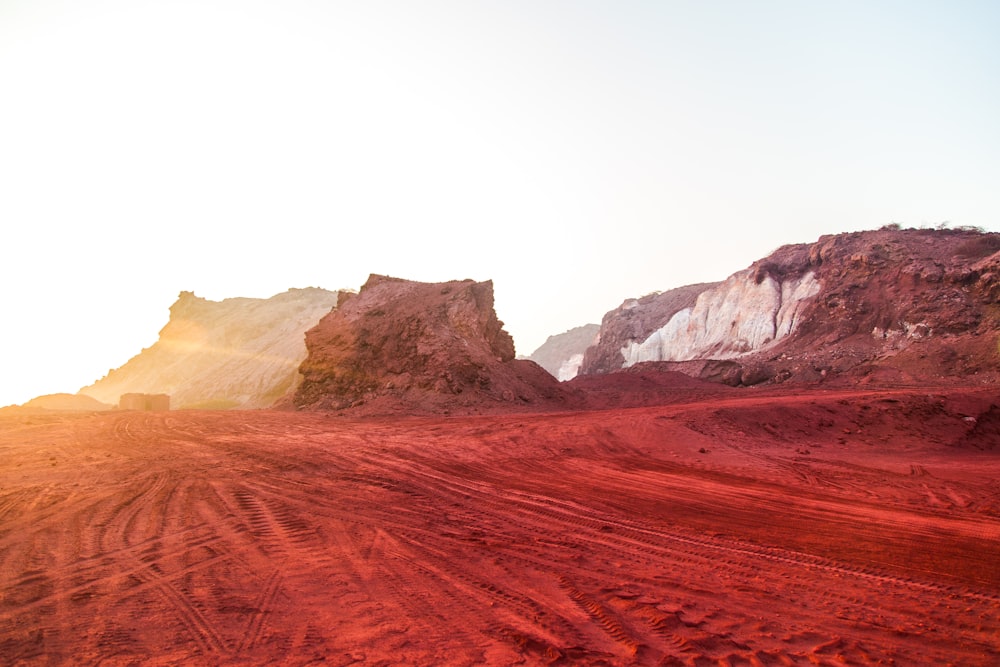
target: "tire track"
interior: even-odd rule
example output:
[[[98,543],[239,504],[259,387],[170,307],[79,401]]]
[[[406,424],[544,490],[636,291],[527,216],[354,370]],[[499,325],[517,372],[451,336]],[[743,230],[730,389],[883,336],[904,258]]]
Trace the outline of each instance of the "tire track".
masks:
[[[640,645],[622,625],[617,618],[598,602],[586,595],[575,586],[565,576],[559,575],[559,585],[579,607],[615,641],[625,648],[629,656],[636,656],[640,649]]]
[[[237,511],[256,544],[268,557],[289,560],[297,554],[304,552],[317,557],[321,555],[314,525],[304,519],[286,504],[265,499],[264,494],[256,493],[249,486],[241,486],[233,491],[233,497]]]
[[[206,654],[218,653],[226,655],[232,652],[228,645],[217,631],[212,623],[188,600],[186,596],[175,587],[170,580],[155,574],[148,570],[139,570],[134,576],[144,585],[155,589],[169,604],[173,610],[175,615],[187,629],[191,637]]]
[[[176,580],[195,572],[206,569],[231,559],[231,555],[222,554],[204,560],[177,571],[161,574],[147,564],[136,565],[130,568],[118,570],[103,577],[98,581],[75,585],[59,586],[51,585],[46,589],[50,592],[34,598],[7,611],[0,613],[0,620],[8,621],[20,615],[25,614],[66,599],[82,600],[100,597],[107,603],[109,592],[101,592],[96,589],[102,586],[106,589],[115,584],[126,584],[124,588],[110,594],[119,599],[131,597],[156,585],[162,580]]]
[[[106,415],[73,422],[77,446],[60,449],[69,460],[52,469],[48,452],[24,458],[26,468],[0,472],[2,520],[0,542],[0,653],[17,662],[49,656],[128,663],[162,650],[163,660],[209,664],[296,662],[450,664],[594,664],[835,664],[995,662],[1000,591],[913,568],[888,569],[855,551],[797,549],[756,526],[790,517],[798,505],[779,501],[808,485],[770,458],[751,463],[743,478],[681,462],[637,460],[634,430],[656,438],[672,432],[651,421],[664,410],[605,415],[606,425],[578,415],[367,424],[288,414],[191,413]],[[828,477],[838,485],[804,493],[832,501],[810,517],[833,538],[838,530],[873,544],[883,524],[902,545],[931,543],[924,531],[951,524],[938,518],[907,527],[903,510],[866,524],[855,521],[878,504],[854,502],[857,494],[835,469]],[[945,519],[968,515],[975,489],[1000,487],[942,476],[889,481],[877,491],[897,504],[915,484],[952,488],[958,508],[940,510]],[[738,506],[749,498],[761,499],[757,517]],[[73,455],[95,467],[69,475]],[[881,483],[867,472],[844,470],[844,477]],[[700,524],[673,513],[704,511],[708,515]],[[948,533],[953,543],[943,560],[967,543]],[[980,559],[989,540],[971,543]],[[996,519],[979,516],[985,527],[996,532]],[[163,625],[153,630],[142,628],[143,618]],[[719,527],[709,535],[697,531],[702,524]],[[53,431],[36,430],[43,446]],[[851,521],[837,515],[835,505],[851,513]],[[619,453],[602,460],[606,448]]]
[[[734,575],[746,583],[759,578],[761,569],[756,563],[769,562],[782,568],[792,568],[786,575],[807,583],[818,571],[834,577],[833,582],[845,577],[868,582],[866,588],[887,586],[894,590],[906,589],[910,600],[917,600],[923,592],[957,601],[952,605],[956,612],[962,612],[962,599],[966,604],[976,600],[994,604],[997,596],[989,592],[924,581],[913,576],[894,576],[872,565],[859,566],[794,550],[775,548],[718,536],[707,538],[684,533],[650,528],[649,522],[632,521],[613,514],[603,514],[571,503],[529,495],[523,503],[509,488],[502,494],[489,485],[467,484],[453,476],[444,480],[434,472],[420,494],[429,498],[437,494],[464,500],[465,506],[488,513],[473,520],[478,525],[490,525],[489,515],[500,521],[517,515],[516,525],[541,533],[570,535],[582,550],[593,553],[615,553],[617,557],[633,558],[645,569],[667,557],[668,562],[681,558],[689,562],[700,561],[696,567],[714,570],[721,566],[730,579]],[[540,559],[527,557],[510,549],[502,549],[505,555],[538,568],[559,572],[560,561],[550,555]],[[411,480],[426,472],[411,464],[401,464],[397,478]],[[855,601],[853,617],[862,618],[865,611],[862,601]],[[807,596],[815,596],[822,592],[809,587]],[[479,472],[479,479],[493,477],[489,472]],[[913,611],[901,609],[904,621]],[[786,570],[769,568],[768,572],[781,572]],[[769,655],[782,655],[775,648]]]
[[[405,543],[411,553],[410,564],[459,593],[461,600],[481,600],[482,604],[470,606],[463,601],[463,605],[469,607],[468,615],[480,617],[482,626],[495,626],[496,622],[483,615],[483,609],[491,609],[491,616],[495,616],[497,607],[553,638],[560,637],[571,642],[580,642],[581,636],[563,617],[553,613],[528,592],[524,593],[513,590],[517,578],[512,579],[506,587],[499,586],[481,570],[483,564],[470,560],[455,559],[452,555],[456,551],[447,549],[449,545],[433,546],[438,536],[431,532],[413,529],[405,536],[397,536],[398,540]],[[475,570],[470,569],[474,565],[480,566]]]
[[[264,583],[260,593],[253,603],[255,610],[247,630],[239,644],[236,652],[240,654],[250,651],[259,640],[264,630],[266,616],[271,613],[271,608],[281,589],[282,577],[280,570],[276,569]]]
[[[409,479],[422,477],[433,481],[423,490],[426,496],[451,492],[458,497],[479,496],[482,501],[477,507],[487,508],[499,516],[513,512],[525,519],[533,518],[536,525],[543,527],[553,522],[599,534],[604,533],[610,529],[618,533],[624,530],[641,541],[654,539],[701,550],[728,553],[735,562],[745,556],[806,567],[924,591],[952,594],[956,592],[956,586],[922,581],[889,574],[873,566],[859,567],[793,550],[757,545],[747,542],[700,539],[677,532],[655,531],[617,516],[597,514],[593,508],[584,508],[571,503],[533,494],[525,494],[512,490],[484,490],[480,485],[465,483],[456,477],[447,478],[440,474],[413,465],[398,475],[408,474]],[[960,592],[963,596],[986,601],[1000,601],[1000,595],[968,588]]]

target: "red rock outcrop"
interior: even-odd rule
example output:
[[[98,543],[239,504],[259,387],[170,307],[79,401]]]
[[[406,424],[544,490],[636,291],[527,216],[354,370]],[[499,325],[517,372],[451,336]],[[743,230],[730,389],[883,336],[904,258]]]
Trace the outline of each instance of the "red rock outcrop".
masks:
[[[359,293],[341,292],[337,307],[306,333],[307,358],[300,367],[302,381],[290,402],[297,408],[328,410],[352,409],[353,414],[479,413],[496,410],[539,409],[566,404],[567,394],[553,378],[534,362],[515,359],[514,342],[494,313],[492,282],[456,281],[441,283],[422,283],[372,274]]]
[[[825,381],[844,376],[880,383],[929,381],[994,382],[1000,378],[997,334],[1000,318],[1000,235],[971,229],[885,229],[821,237],[816,243],[784,246],[727,281],[698,295],[693,306],[677,312],[667,323],[640,342],[624,341],[621,350],[627,365],[648,361],[667,362],[667,368],[736,386],[790,380]],[[601,328],[615,331],[628,324],[628,317],[612,310]]]
[[[998,288],[1000,235],[965,229],[886,229],[822,237],[814,245],[785,247],[756,265],[759,271],[790,272],[814,271],[823,288],[802,310],[796,331],[774,348],[740,359],[742,384],[790,379],[811,381],[845,376],[875,383],[968,382],[996,382],[1000,377],[997,333],[1000,328],[1000,292]]]

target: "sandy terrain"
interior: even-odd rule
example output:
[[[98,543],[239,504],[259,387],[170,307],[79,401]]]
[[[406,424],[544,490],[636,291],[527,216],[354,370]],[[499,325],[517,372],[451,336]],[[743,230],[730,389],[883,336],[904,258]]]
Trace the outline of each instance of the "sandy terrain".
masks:
[[[0,419],[0,658],[5,664],[267,664],[506,665],[510,664],[861,665],[997,665],[1000,657],[1000,450],[955,444],[971,422],[959,415],[982,413],[996,394],[913,391],[766,393],[749,390],[663,406],[569,414],[356,421],[292,412],[202,412],[9,415]]]

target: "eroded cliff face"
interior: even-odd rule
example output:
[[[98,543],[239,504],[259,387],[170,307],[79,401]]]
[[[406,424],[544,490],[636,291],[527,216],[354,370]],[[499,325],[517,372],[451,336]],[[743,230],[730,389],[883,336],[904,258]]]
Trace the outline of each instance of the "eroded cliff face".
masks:
[[[596,342],[585,350],[579,371],[581,375],[601,374],[615,371],[627,366],[623,353],[631,344],[643,342],[655,332],[669,323],[676,314],[694,306],[700,294],[718,285],[718,283],[701,283],[682,287],[625,300],[618,308],[607,313],[602,320]]]
[[[303,380],[290,401],[298,409],[339,410],[350,409],[355,414],[475,413],[528,407],[539,409],[566,399],[556,380],[532,361],[516,360],[513,341],[495,314],[492,282],[456,281],[441,283],[423,283],[373,274],[357,294],[341,292],[338,306],[305,335],[308,355],[300,368]]]
[[[198,297],[190,292],[182,292],[170,309],[170,320],[161,331],[157,342],[102,379],[78,392],[110,404],[117,404],[121,395],[129,393],[168,394],[176,408],[268,408],[295,387],[299,379],[298,366],[306,357],[304,334],[335,306],[338,294],[321,288],[291,289],[268,299],[232,298],[217,302]]]
[[[971,230],[887,229],[826,236],[814,243],[784,246],[747,269],[699,293],[691,304],[674,312],[666,322],[644,337],[621,336],[632,324],[624,306],[606,315],[600,335],[603,344],[608,332],[619,342],[620,368],[647,362],[666,362],[668,368],[736,386],[789,380],[820,381],[845,376],[883,382],[905,382],[946,378],[962,381],[995,381],[1000,373],[997,334],[1000,322],[1000,235]],[[609,352],[596,346],[587,351],[588,358]]]
[[[804,303],[819,293],[820,285],[813,271],[798,277],[781,279],[749,269],[732,276],[722,283],[701,293],[693,306],[675,313],[667,323],[641,342],[629,342],[621,350],[624,368],[645,361],[685,361],[695,359],[729,359],[763,349],[793,332]]]

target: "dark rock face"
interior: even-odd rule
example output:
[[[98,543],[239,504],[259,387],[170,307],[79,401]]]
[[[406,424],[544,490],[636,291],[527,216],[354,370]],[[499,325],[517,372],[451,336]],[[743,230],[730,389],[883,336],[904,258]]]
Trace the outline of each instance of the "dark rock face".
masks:
[[[537,409],[566,400],[556,380],[531,361],[515,360],[514,342],[494,313],[492,282],[456,281],[428,284],[373,274],[357,294],[341,292],[337,307],[306,334],[307,357],[299,369],[303,379],[291,402],[297,408],[337,410],[351,408],[355,414],[433,413],[474,413],[528,406]]]
[[[656,330],[667,324],[674,315],[683,309],[692,307],[701,293],[719,284],[717,283],[702,283],[677,288],[636,298],[627,299],[622,305],[606,314],[602,320],[597,342],[585,351],[579,375],[600,374],[621,370],[625,361],[621,351],[629,343],[643,341]]]

